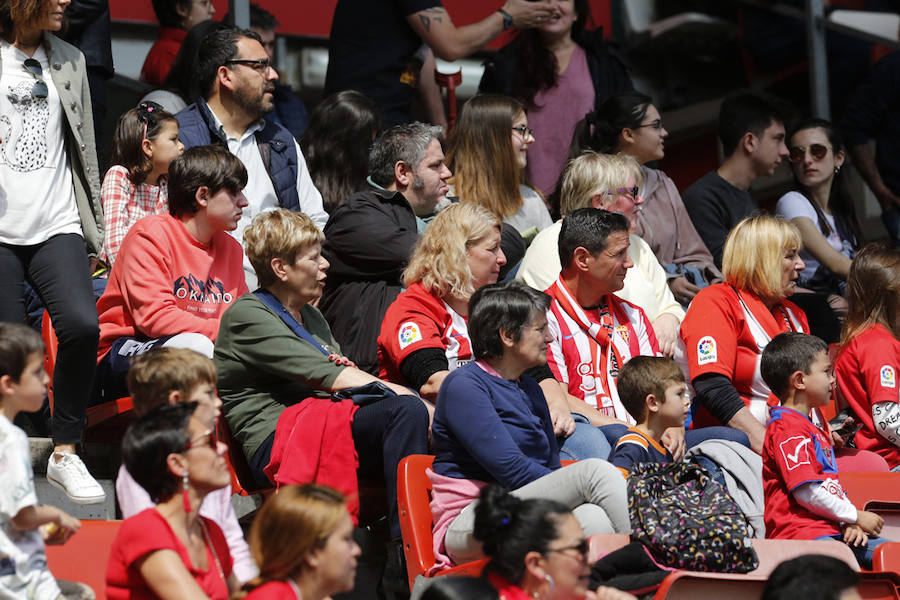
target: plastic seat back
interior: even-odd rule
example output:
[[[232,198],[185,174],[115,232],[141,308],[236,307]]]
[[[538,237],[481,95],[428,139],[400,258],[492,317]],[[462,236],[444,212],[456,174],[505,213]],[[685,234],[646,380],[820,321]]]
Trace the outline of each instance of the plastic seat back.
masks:
[[[46,550],[48,565],[55,578],[85,583],[93,589],[98,600],[106,600],[106,573],[112,544],[123,521],[91,520],[82,520],[80,529],[63,545],[47,545]]]

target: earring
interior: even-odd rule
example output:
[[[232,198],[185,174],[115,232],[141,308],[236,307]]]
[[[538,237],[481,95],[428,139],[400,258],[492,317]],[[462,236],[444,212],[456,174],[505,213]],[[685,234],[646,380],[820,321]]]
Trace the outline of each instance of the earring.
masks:
[[[839,173],[841,169],[841,165],[837,165],[836,167],[835,165],[834,173],[837,174]]]
[[[190,513],[192,509],[191,510],[191,506],[189,494],[189,485],[188,474],[187,470],[184,470],[182,476],[182,481],[183,485],[182,494],[183,506],[186,513]]]
[[[555,582],[550,574],[546,574],[545,573],[544,578],[548,583],[550,587],[550,588],[547,595],[549,596],[552,595],[553,590],[555,586]]]

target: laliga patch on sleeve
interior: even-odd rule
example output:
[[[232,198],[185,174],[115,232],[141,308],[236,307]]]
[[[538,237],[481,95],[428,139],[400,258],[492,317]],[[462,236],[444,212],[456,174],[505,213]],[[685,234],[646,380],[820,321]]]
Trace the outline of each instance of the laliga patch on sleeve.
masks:
[[[705,336],[698,341],[697,349],[698,365],[717,362],[717,345],[715,339],[710,336]]]
[[[896,388],[896,375],[894,367],[887,365],[883,365],[880,370],[880,383],[882,387]]]
[[[424,340],[417,324],[413,322],[406,322],[401,324],[398,335],[399,346],[401,350],[416,342]]]
[[[812,463],[809,455],[809,447],[812,443],[812,439],[804,436],[796,436],[787,439],[780,443],[780,448],[784,463],[788,470],[792,470],[802,465],[807,465]]]

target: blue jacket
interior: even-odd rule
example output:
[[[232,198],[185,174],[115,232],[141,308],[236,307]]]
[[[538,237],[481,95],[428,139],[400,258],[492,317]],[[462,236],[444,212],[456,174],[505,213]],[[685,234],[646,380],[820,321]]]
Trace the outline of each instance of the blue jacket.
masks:
[[[298,170],[298,157],[294,139],[289,131],[282,126],[267,119],[263,128],[255,134],[258,147],[278,199],[279,206],[294,211],[300,211],[299,197],[297,192]],[[223,131],[216,127],[216,121],[205,101],[199,100],[180,111],[176,116],[179,126],[179,136],[186,149],[195,146],[217,144],[227,147],[227,142]]]

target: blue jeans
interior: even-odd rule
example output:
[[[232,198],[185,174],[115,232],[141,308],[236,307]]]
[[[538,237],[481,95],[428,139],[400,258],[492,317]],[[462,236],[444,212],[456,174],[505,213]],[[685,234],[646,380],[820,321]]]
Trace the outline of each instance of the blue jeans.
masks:
[[[872,569],[872,564],[875,548],[884,543],[892,541],[881,537],[869,537],[866,546],[857,546],[847,545],[853,552],[860,566],[865,569]],[[825,540],[832,539],[844,542],[842,534],[820,536],[815,540]]]
[[[561,458],[569,460],[579,460],[587,458],[597,458],[608,459],[619,438],[627,431],[628,427],[622,424],[611,424],[598,427],[591,425],[588,418],[578,413],[572,413],[576,426],[575,432],[563,441],[560,448]],[[745,433],[733,428],[722,426],[716,426],[687,431],[685,437],[686,447],[690,448],[710,439],[721,439],[738,442],[746,447],[750,447],[749,439]]]

